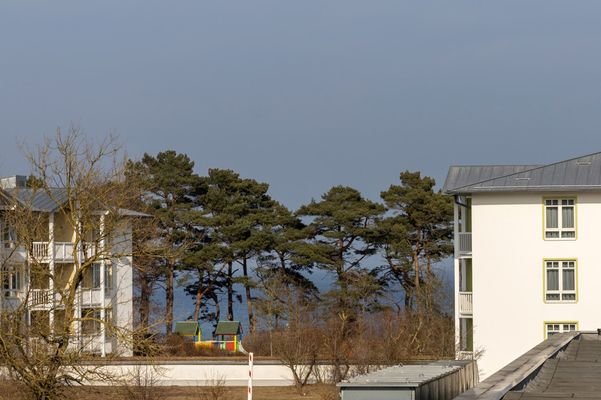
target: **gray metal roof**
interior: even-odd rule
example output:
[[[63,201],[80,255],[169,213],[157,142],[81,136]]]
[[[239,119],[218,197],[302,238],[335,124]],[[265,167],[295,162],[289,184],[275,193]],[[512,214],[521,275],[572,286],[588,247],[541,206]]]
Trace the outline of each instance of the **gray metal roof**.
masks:
[[[439,361],[422,364],[400,365],[390,367],[367,374],[358,376],[350,380],[341,382],[336,386],[343,387],[353,387],[357,386],[366,387],[418,387],[426,383],[461,369],[468,361],[450,361]]]
[[[44,212],[56,212],[62,205],[66,203],[68,199],[66,190],[61,188],[54,188],[46,190],[36,190],[29,188],[13,188],[9,189],[4,189],[4,193],[10,198],[15,199],[21,204],[30,208],[35,211]],[[151,215],[136,211],[122,208],[118,210],[119,215],[129,217],[149,217]]]
[[[67,201],[67,195],[65,190],[57,188],[46,191],[44,190],[36,190],[29,188],[13,188],[11,189],[5,189],[5,191],[10,197],[14,198],[24,205],[30,207],[33,211],[50,212],[55,211],[63,204]]]
[[[539,165],[490,165],[486,166],[451,166],[450,168],[442,190],[446,193],[449,193],[456,189],[461,188],[491,179],[508,175],[539,167]]]
[[[120,208],[118,211],[118,215],[132,217],[151,217],[151,215],[133,210]]]
[[[568,191],[601,190],[601,152],[592,154],[550,164],[541,166],[478,166],[450,167],[443,191],[449,194],[466,194],[480,192],[511,192],[534,191]]]

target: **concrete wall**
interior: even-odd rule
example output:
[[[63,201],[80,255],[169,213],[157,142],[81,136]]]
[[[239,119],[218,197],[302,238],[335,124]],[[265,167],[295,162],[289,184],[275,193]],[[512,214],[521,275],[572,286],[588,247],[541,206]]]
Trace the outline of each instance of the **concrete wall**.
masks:
[[[170,386],[215,385],[217,381],[222,380],[224,385],[231,386],[246,386],[248,382],[248,365],[244,363],[235,363],[171,362],[158,365],[133,364],[122,364],[103,367],[104,371],[108,372],[111,376],[119,377],[116,383],[132,383],[135,376],[139,376],[143,379],[152,379],[156,386]],[[286,386],[294,384],[293,376],[289,368],[278,363],[255,364],[253,370],[253,381],[255,386]],[[114,382],[98,382],[90,381],[89,384],[106,385],[112,384]]]
[[[577,240],[543,240],[543,197],[553,197],[553,193],[514,194],[477,194],[472,197],[473,316],[474,328],[474,350],[484,352],[478,363],[481,369],[481,378],[489,375],[545,339],[544,323],[554,321],[577,321],[579,330],[594,330],[601,326],[601,298],[598,285],[601,281],[601,234],[601,194],[593,193],[576,194],[572,193],[556,194],[556,197],[576,196],[576,216]],[[543,259],[577,259],[577,303],[545,303]]]

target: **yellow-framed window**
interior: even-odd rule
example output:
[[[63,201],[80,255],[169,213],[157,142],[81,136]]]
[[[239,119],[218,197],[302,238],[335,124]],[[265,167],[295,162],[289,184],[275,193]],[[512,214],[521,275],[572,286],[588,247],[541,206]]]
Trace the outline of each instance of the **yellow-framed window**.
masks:
[[[576,198],[544,198],[544,237],[546,240],[569,239],[576,239]]]
[[[545,302],[577,302],[577,264],[576,260],[544,260],[544,290]]]

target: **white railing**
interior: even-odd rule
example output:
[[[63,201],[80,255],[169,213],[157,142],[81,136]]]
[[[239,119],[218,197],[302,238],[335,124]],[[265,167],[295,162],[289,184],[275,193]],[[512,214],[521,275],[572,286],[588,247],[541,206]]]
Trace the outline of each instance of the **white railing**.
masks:
[[[472,233],[470,232],[460,232],[459,234],[458,232],[459,249],[459,253],[462,254],[471,254],[472,250]]]
[[[101,289],[82,289],[80,292],[80,300],[81,304],[86,306],[95,305],[100,305],[104,303],[104,300],[101,295]]]
[[[80,334],[80,345],[83,351],[91,353],[101,353],[103,346],[102,336],[97,333],[92,334]]]
[[[54,242],[54,261],[71,262],[74,260],[74,251],[75,247],[73,243],[69,242]],[[33,242],[32,257],[37,260],[45,260],[49,258],[49,242]],[[92,243],[84,243],[86,250],[85,258],[90,258],[96,255],[96,251]]]
[[[46,259],[49,255],[49,242],[33,242],[32,245],[32,255],[34,259],[38,260],[42,260]]]
[[[96,249],[94,245],[94,243],[86,242],[84,243],[85,253],[85,258],[91,258],[95,256],[96,254]]]
[[[472,314],[473,312],[473,305],[472,292],[459,292],[458,303],[459,301],[459,312],[462,314]]]
[[[74,247],[73,243],[69,242],[54,242],[54,259],[57,261],[74,261]]]
[[[51,296],[50,295],[50,290],[48,289],[32,289],[30,292],[30,305],[32,306],[45,305],[50,305]]]

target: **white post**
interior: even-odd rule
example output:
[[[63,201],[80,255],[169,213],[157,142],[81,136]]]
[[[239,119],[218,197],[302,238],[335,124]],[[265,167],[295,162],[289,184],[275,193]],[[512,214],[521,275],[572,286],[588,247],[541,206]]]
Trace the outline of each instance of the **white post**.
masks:
[[[100,216],[99,234],[100,234],[98,250],[94,244],[95,257],[99,256],[95,253],[100,252],[100,292],[101,302],[100,317],[101,321],[100,325],[101,333],[101,356],[106,357],[106,319],[105,315],[106,311],[105,290],[105,270],[106,268],[104,254],[105,256],[105,216],[104,214]]]
[[[48,279],[48,289],[49,295],[48,297],[50,302],[49,323],[52,330],[54,333],[54,313],[56,301],[55,290],[54,286],[55,270],[55,265],[54,258],[55,260],[54,237],[54,213],[52,212],[48,215],[49,221],[48,228],[49,230],[48,245],[48,257],[49,263],[48,265],[49,269],[50,279]]]
[[[253,375],[253,354],[251,351],[249,354],[249,371],[248,390],[248,400],[252,400]]]

